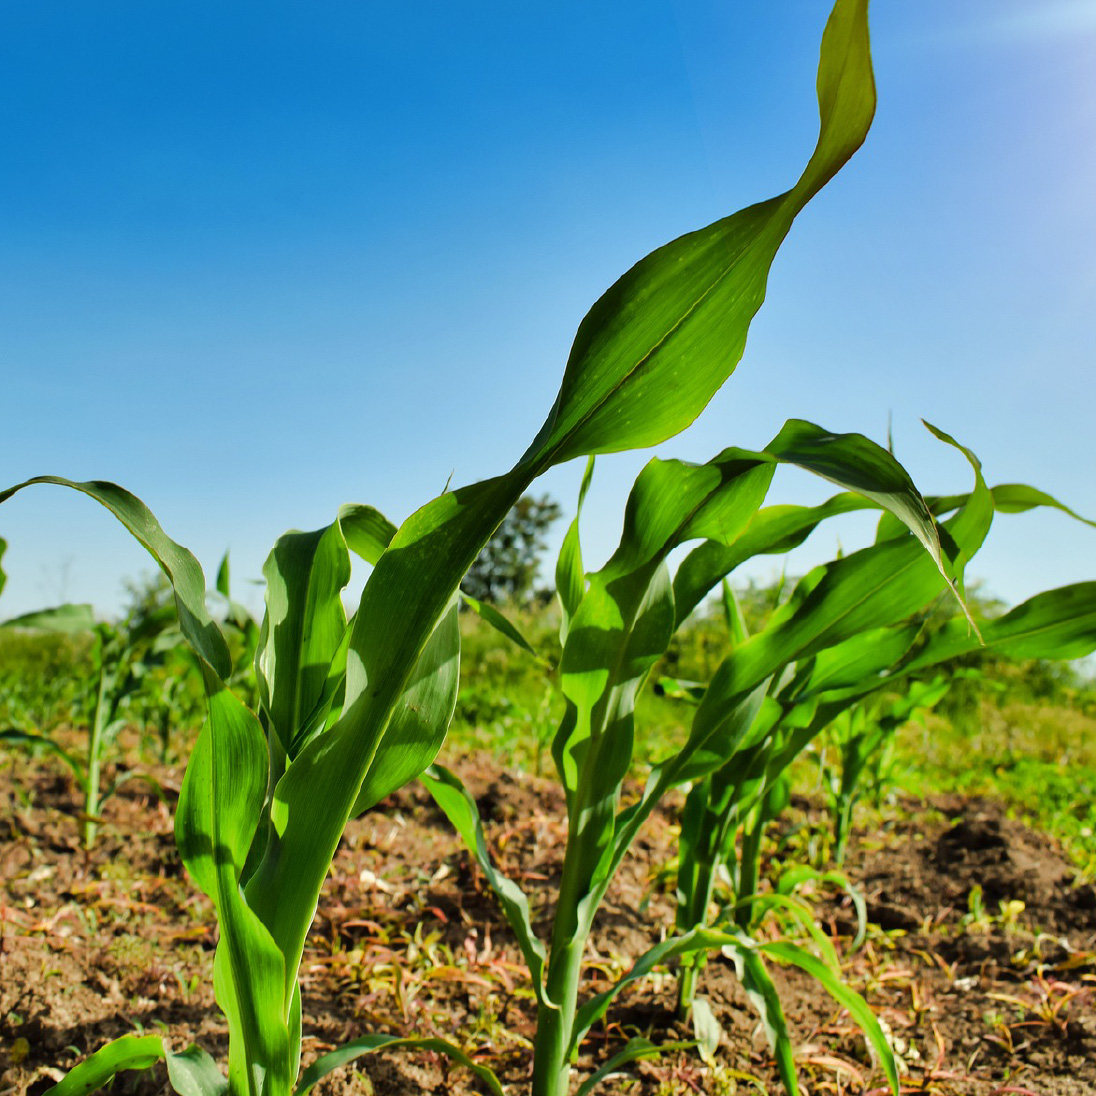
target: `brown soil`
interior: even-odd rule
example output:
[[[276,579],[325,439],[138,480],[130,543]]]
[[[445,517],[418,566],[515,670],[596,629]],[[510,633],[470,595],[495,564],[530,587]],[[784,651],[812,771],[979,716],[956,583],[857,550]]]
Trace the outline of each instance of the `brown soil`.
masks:
[[[902,1091],[950,1096],[1079,1096],[1096,1092],[1096,891],[1081,885],[1052,841],[1007,818],[994,803],[953,799],[889,810],[875,833],[857,834],[847,873],[864,891],[873,927],[860,950],[850,948],[856,917],[840,888],[805,893],[840,949],[848,978],[890,1029],[906,1063]],[[68,1067],[109,1039],[138,1029],[161,1031],[176,1050],[195,1040],[223,1062],[227,1043],[209,983],[215,928],[208,902],[188,884],[173,845],[170,808],[131,785],[108,803],[99,841],[90,856],[79,847],[72,783],[48,763],[10,754],[0,761],[0,1093],[43,1093]],[[527,1090],[534,1011],[519,954],[481,875],[417,783],[350,825],[323,896],[303,964],[304,1060],[366,1032],[445,1036],[497,1071],[512,1093]],[[713,1065],[688,1049],[629,1067],[600,1090],[637,1094],[778,1092],[768,1048],[730,963],[716,955],[704,970],[702,986],[725,1032]],[[561,794],[551,782],[505,771],[481,759],[454,764],[481,803],[492,847],[503,868],[529,891],[542,925],[558,878],[564,836]],[[603,988],[672,923],[672,891],[659,872],[675,853],[673,814],[653,818],[625,865],[602,913],[589,959],[589,989]],[[885,1085],[852,1021],[814,982],[792,970],[773,969],[795,1037],[802,1085],[806,1093],[883,1093]],[[369,1056],[328,1076],[314,1091],[322,1095],[477,1092],[471,1075],[435,1054],[401,1051]],[[586,1042],[576,1077],[586,1074],[636,1033],[664,1043],[691,1037],[675,1020],[673,972],[651,976],[623,995]],[[121,1077],[115,1090],[144,1095],[169,1091],[162,1068]],[[821,822],[803,802],[789,818],[801,827]],[[179,788],[179,769],[156,772],[165,788]],[[981,886],[981,916],[971,914],[971,890]]]

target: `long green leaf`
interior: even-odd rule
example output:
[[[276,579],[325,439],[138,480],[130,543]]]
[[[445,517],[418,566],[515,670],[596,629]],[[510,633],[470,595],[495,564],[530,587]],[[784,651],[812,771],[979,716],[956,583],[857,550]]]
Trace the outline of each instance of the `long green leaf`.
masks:
[[[193,555],[166,535],[151,511],[135,496],[114,484],[101,481],[80,482],[54,476],[44,476],[31,479],[0,492],[0,504],[26,487],[36,484],[55,484],[82,492],[109,509],[153,557],[172,585],[182,631],[193,648],[223,680],[231,673],[231,660],[225,639],[207,611],[205,603],[206,586],[202,569]]]
[[[461,592],[461,599],[473,612],[516,646],[543,663],[547,663],[520,631],[503,613],[494,606]]]
[[[455,597],[448,611],[436,627],[417,662],[411,678],[392,715],[387,732],[366,775],[353,810],[354,815],[363,812],[384,797],[416,777],[423,771],[423,761],[432,762],[440,749],[456,706],[459,683],[460,657],[459,602]]]
[[[0,732],[0,741],[29,747],[33,749],[43,749],[54,754],[64,762],[73,773],[79,785],[84,788],[86,781],[86,763],[80,758],[69,752],[60,744],[40,733],[20,730],[15,728],[8,728]]]
[[[748,325],[763,301],[769,267],[796,215],[862,144],[874,114],[875,98],[867,26],[867,0],[837,0],[823,35],[817,85],[821,128],[816,150],[793,189],[662,247],[637,264],[596,303],[579,328],[555,406],[522,462],[536,464],[549,452],[554,462],[578,456],[653,445],[683,430],[694,419],[735,368],[743,352]]]
[[[786,941],[775,941],[759,945],[759,950],[783,963],[796,966],[819,982],[834,999],[839,1004],[846,1009],[867,1037],[878,1063],[883,1068],[892,1092],[897,1096],[900,1090],[897,1068],[893,1051],[872,1011],[862,997],[846,985],[822,962],[799,946]]]
[[[601,1082],[624,1066],[633,1062],[658,1057],[664,1054],[694,1046],[693,1042],[678,1041],[657,1045],[642,1037],[636,1037],[629,1040],[623,1049],[606,1061],[592,1074],[583,1080],[576,1090],[574,1096],[589,1096]]]
[[[797,1096],[799,1092],[793,1046],[778,992],[762,960],[753,947],[744,946],[745,937],[733,944],[724,946],[733,956],[737,973],[748,998],[758,1015],[775,1059],[779,1076],[788,1096]]]
[[[475,801],[456,775],[442,766],[434,765],[419,776],[422,782],[462,838],[466,846],[475,856],[488,882],[498,897],[508,921],[516,936],[531,977],[534,993],[538,1001],[543,1000],[543,975],[546,952],[533,927],[527,897],[518,885],[498,870],[491,857]]]
[[[164,1057],[165,1051],[161,1037],[153,1035],[126,1035],[109,1042],[71,1069],[61,1081],[45,1091],[47,1096],[84,1096],[101,1088],[110,1082],[117,1073],[127,1070],[148,1068]]]
[[[495,1074],[488,1068],[477,1063],[456,1045],[440,1038],[404,1038],[387,1035],[366,1035],[316,1059],[302,1074],[293,1096],[306,1096],[313,1086],[331,1071],[364,1055],[378,1050],[399,1048],[427,1050],[443,1054],[469,1069],[485,1083],[494,1096],[505,1096],[504,1090]]]

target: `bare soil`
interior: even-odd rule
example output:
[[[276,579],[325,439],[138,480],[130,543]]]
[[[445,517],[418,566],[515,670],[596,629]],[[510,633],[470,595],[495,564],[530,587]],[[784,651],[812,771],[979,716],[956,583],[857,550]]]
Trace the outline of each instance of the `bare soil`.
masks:
[[[838,946],[848,978],[889,1029],[904,1060],[903,1092],[947,1096],[1088,1096],[1096,1092],[1096,890],[1079,882],[1052,840],[1009,818],[992,802],[947,798],[928,803],[902,802],[856,834],[845,871],[865,894],[872,927],[862,948],[851,949],[856,918],[841,888],[818,888],[805,894]],[[216,930],[209,903],[186,880],[172,838],[171,806],[132,784],[107,803],[98,844],[86,854],[78,840],[78,803],[70,779],[50,763],[8,753],[0,763],[0,1096],[43,1093],[74,1063],[111,1038],[141,1029],[162,1032],[176,1050],[196,1041],[223,1062],[227,1043],[209,980]],[[350,825],[326,886],[303,964],[304,1061],[367,1032],[448,1037],[497,1071],[511,1092],[527,1091],[535,1010],[520,955],[481,875],[423,789],[414,783]],[[705,968],[701,986],[724,1030],[714,1063],[706,1064],[693,1048],[634,1065],[604,1083],[601,1091],[637,1094],[778,1092],[771,1055],[731,963],[716,955]],[[474,758],[451,762],[477,796],[497,860],[530,894],[542,925],[550,914],[565,837],[562,797],[554,784]],[[587,971],[590,992],[606,987],[672,924],[672,885],[660,871],[677,852],[673,804],[642,833],[600,917]],[[821,988],[795,970],[773,970],[796,1041],[802,1088],[806,1093],[882,1093],[886,1086],[854,1024]],[[314,1091],[321,1094],[471,1093],[476,1079],[437,1054],[400,1051],[367,1056],[327,1077]],[[636,983],[590,1034],[575,1075],[580,1079],[637,1033],[662,1044],[692,1037],[674,1016],[675,978],[670,970]],[[170,1091],[162,1068],[121,1076],[114,1091],[144,1095]],[[784,829],[788,841],[823,821],[812,803],[799,802]],[[183,772],[167,767],[155,771],[170,800]]]

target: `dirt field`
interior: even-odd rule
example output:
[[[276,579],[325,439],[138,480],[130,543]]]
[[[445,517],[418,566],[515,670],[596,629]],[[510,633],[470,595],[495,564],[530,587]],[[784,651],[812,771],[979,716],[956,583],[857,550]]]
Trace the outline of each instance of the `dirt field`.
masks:
[[[873,926],[865,946],[852,953],[853,911],[841,891],[814,894],[819,917],[835,937],[851,980],[889,1028],[905,1060],[903,1092],[976,1095],[1092,1096],[1096,1088],[1096,891],[1080,884],[1051,841],[1008,819],[991,803],[955,799],[897,807],[873,834],[857,833],[847,872],[863,888]],[[208,902],[187,883],[174,847],[170,808],[134,787],[108,802],[99,842],[90,857],[79,848],[74,794],[68,778],[49,764],[9,754],[0,761],[0,877],[3,881],[0,950],[0,1095],[43,1092],[74,1062],[109,1039],[138,1029],[162,1031],[176,1050],[195,1040],[223,1061],[227,1041],[209,984],[216,929]],[[351,824],[328,881],[303,964],[304,1060],[366,1032],[447,1036],[500,1073],[510,1092],[527,1090],[534,1009],[519,955],[480,875],[417,783]],[[635,1094],[777,1092],[771,1057],[729,961],[714,957],[701,985],[725,1031],[714,1066],[690,1049],[638,1064],[603,1084],[602,1091]],[[543,919],[558,876],[564,837],[562,799],[554,785],[472,759],[455,765],[480,802],[493,848],[505,870],[542,899],[533,906]],[[657,872],[675,853],[672,814],[656,815],[626,864],[599,923],[588,972],[591,992],[617,976],[672,923],[672,894]],[[851,1020],[818,987],[797,972],[775,971],[795,1034],[802,1087],[807,1093],[881,1092],[884,1084]],[[364,1058],[326,1078],[314,1092],[380,1095],[477,1092],[471,1075],[432,1054],[393,1052]],[[674,1020],[674,979],[670,971],[627,991],[585,1043],[579,1077],[637,1033],[661,1043],[690,1037]],[[120,1078],[114,1091],[145,1094],[169,1092],[163,1068]],[[969,894],[976,883],[982,888],[982,916],[971,916]],[[180,769],[156,772],[165,788],[178,790]],[[810,816],[810,804],[798,804],[798,821]]]

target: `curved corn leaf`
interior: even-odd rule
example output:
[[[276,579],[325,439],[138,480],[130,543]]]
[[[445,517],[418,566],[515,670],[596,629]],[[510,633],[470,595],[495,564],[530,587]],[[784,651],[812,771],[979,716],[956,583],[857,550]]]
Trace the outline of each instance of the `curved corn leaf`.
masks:
[[[1096,522],[1079,514],[1053,496],[1034,487],[1023,484],[1003,484],[990,488],[995,510],[1000,513],[1012,514],[1026,512],[1039,507],[1046,507],[1056,509],[1085,524],[1096,527]],[[934,514],[943,514],[959,508],[966,503],[968,497],[965,493],[947,496],[927,496],[926,500]]]
[[[766,449],[780,461],[801,467],[865,497],[894,515],[915,535],[946,578],[948,577],[936,525],[927,505],[905,470],[889,452],[860,434],[832,434],[813,424],[802,420],[789,420]]]
[[[2,593],[5,586],[7,577],[1,565],[0,567],[0,593]],[[0,536],[0,562],[2,560],[7,548],[7,543],[5,539]]]
[[[536,650],[515,625],[500,611],[492,605],[461,592],[460,597],[463,603],[467,605],[483,620],[517,646],[545,665],[551,665]]]
[[[181,628],[185,637],[197,653],[223,680],[231,673],[231,661],[227,645],[219,629],[210,616],[205,604],[206,584],[200,564],[191,553],[167,536],[149,509],[131,493],[112,483],[101,481],[80,482],[54,476],[42,476],[31,479],[0,492],[0,504],[25,487],[37,484],[53,484],[67,487],[86,494],[112,512],[152,556],[172,584]]]
[[[364,780],[353,809],[354,814],[360,814],[384,797],[415,778],[423,771],[423,762],[431,763],[440,749],[456,706],[459,683],[460,656],[459,601],[454,598],[448,611],[435,628],[416,664],[412,676],[393,713],[388,728]]]
[[[135,1069],[141,1070],[149,1068],[166,1055],[161,1037],[152,1035],[126,1035],[109,1042],[71,1069],[61,1081],[45,1091],[47,1096],[84,1096],[107,1085],[118,1072]]]
[[[777,1066],[777,1070],[788,1096],[798,1096],[799,1091],[792,1042],[777,989],[763,962],[754,947],[746,946],[743,938],[724,946],[723,950],[730,953],[736,966],[736,972],[748,999],[758,1015]]]
[[[683,935],[672,937],[650,948],[634,961],[632,967],[611,986],[588,1000],[577,1010],[572,1038],[569,1051],[573,1053],[593,1025],[604,1016],[611,1003],[621,991],[637,979],[645,977],[658,966],[673,959],[701,951],[714,951],[738,939],[724,932],[708,929],[696,929]]]
[[[897,1067],[893,1051],[872,1011],[862,997],[846,985],[817,958],[797,945],[783,940],[759,944],[757,950],[776,959],[780,962],[797,967],[820,983],[837,1003],[847,1010],[866,1036],[871,1046],[878,1064],[883,1068],[892,1092],[897,1096],[900,1090]]]
[[[508,921],[516,936],[531,977],[534,993],[538,1001],[543,1001],[543,976],[546,952],[533,927],[527,897],[519,886],[497,869],[490,855],[476,803],[457,775],[440,765],[433,765],[419,776],[421,781],[462,838],[466,846],[475,856],[486,878],[498,897]]]
[[[748,325],[763,301],[769,266],[797,214],[863,143],[874,113],[875,95],[868,38],[867,0],[837,0],[823,35],[817,84],[821,127],[817,146],[799,181],[790,191],[667,244],[636,264],[595,304],[578,329],[555,406],[521,463],[536,464],[548,453],[553,463],[579,456],[654,445],[688,426],[735,368],[743,352]]]
[[[1017,659],[1036,658],[1072,659],[1087,656],[1096,646],[1096,582],[1084,582],[1036,594],[1003,616],[983,624],[982,633],[985,650]],[[980,646],[965,635],[960,622],[952,621],[935,634],[901,670],[904,675],[969,652]]]
[[[397,527],[375,508],[360,504],[347,504],[339,508],[337,522],[346,541],[347,547],[369,564],[374,565],[390,544]]]
[[[574,1096],[588,1096],[604,1080],[623,1066],[636,1061],[657,1057],[663,1054],[692,1047],[696,1043],[691,1041],[680,1041],[656,1045],[641,1037],[636,1037],[629,1040],[623,1049],[606,1061],[592,1074],[583,1080],[576,1090]]]
[[[809,865],[800,864],[784,871],[778,879],[776,889],[778,894],[789,895],[804,881],[813,881],[841,887],[849,897],[857,914],[857,932],[851,945],[854,950],[858,948],[866,936],[867,924],[867,907],[863,892],[843,873],[835,870],[821,871]],[[832,968],[839,969],[835,963],[831,963]]]
[[[293,1096],[306,1096],[313,1086],[331,1071],[354,1060],[363,1055],[377,1050],[403,1048],[415,1050],[427,1050],[442,1054],[472,1071],[488,1088],[496,1096],[505,1096],[503,1088],[492,1070],[477,1063],[456,1045],[439,1038],[405,1038],[387,1035],[369,1035],[353,1041],[316,1059],[302,1074]]]
[[[1024,484],[1006,484],[993,487],[992,494],[995,508],[1002,513],[1018,513],[1025,512],[1037,507],[1050,507],[1058,510],[1089,526],[1096,527],[1096,521],[1085,518],[1049,494],[1038,489]]]
[[[65,763],[75,776],[78,785],[82,790],[86,784],[86,765],[84,760],[69,752],[58,743],[40,733],[11,728],[0,731],[0,741],[29,747],[33,749],[43,749],[52,753]]]

